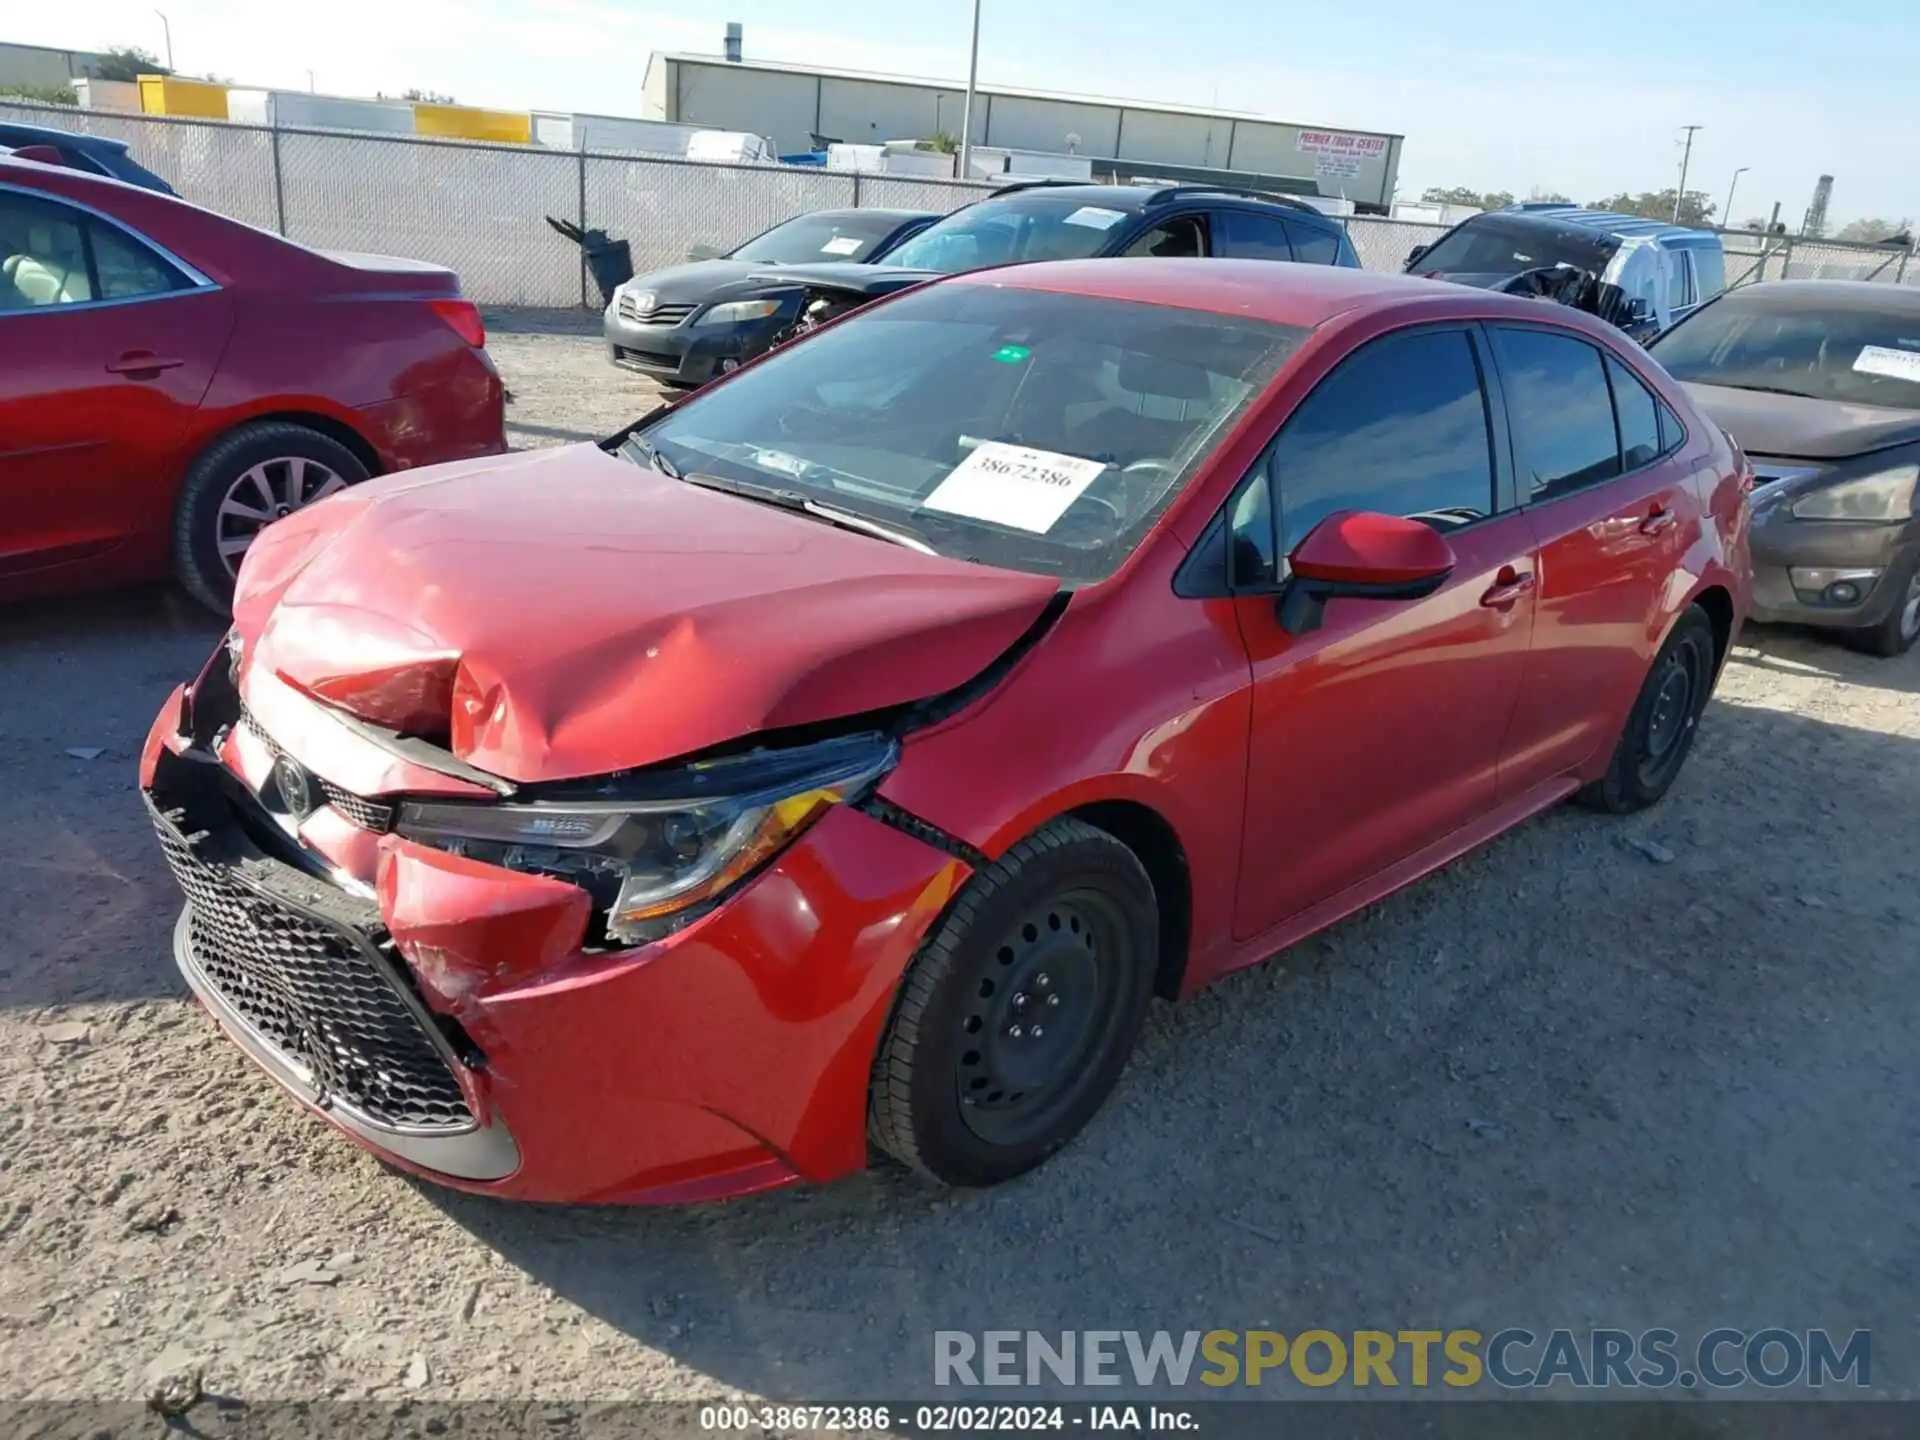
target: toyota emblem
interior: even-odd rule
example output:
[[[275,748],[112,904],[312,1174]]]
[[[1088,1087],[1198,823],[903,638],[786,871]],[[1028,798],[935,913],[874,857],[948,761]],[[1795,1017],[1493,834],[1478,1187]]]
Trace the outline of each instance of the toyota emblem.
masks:
[[[289,757],[283,756],[276,760],[272,771],[273,779],[288,813],[297,819],[305,819],[315,808],[311,785],[305,770]]]
[[[644,316],[650,315],[658,308],[658,298],[655,292],[642,290],[633,295],[633,307],[637,315]]]

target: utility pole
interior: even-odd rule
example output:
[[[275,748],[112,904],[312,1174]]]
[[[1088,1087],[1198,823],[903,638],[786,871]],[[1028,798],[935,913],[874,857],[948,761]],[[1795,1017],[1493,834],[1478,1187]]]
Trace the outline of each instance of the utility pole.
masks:
[[[972,141],[971,121],[977,85],[977,73],[982,0],[974,0],[968,83],[963,107],[962,132],[959,153],[959,173],[956,178],[965,181],[971,179],[970,164]]]
[[[166,61],[169,72],[173,70],[173,54],[171,46],[170,24],[166,15],[155,8],[154,13],[161,19],[165,41]]]
[[[1751,167],[1742,167],[1736,169],[1730,182],[1725,209],[1722,213],[1720,228],[1724,229],[1732,227],[1733,200],[1739,177]]]
[[[1679,223],[1680,215],[1685,196],[1685,188],[1694,133],[1705,127],[1695,124],[1682,127],[1686,131],[1685,145],[1672,219],[1675,224]]]

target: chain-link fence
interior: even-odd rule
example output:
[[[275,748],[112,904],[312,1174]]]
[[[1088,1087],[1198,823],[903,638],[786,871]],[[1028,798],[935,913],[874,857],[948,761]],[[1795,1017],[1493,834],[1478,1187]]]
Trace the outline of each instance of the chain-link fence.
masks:
[[[785,166],[712,165],[656,156],[575,152],[373,133],[270,128],[220,121],[113,113],[21,102],[0,103],[0,118],[124,139],[139,162],[168,179],[187,199],[315,248],[398,254],[455,268],[469,297],[489,305],[568,306],[596,303],[577,248],[546,225],[548,215],[628,241],[637,271],[682,261],[694,244],[729,249],[789,217],[819,209],[850,206],[950,210],[991,190],[986,185]],[[1835,278],[1920,285],[1920,261],[1904,250],[1723,231],[1729,288],[1765,280]],[[1355,216],[1344,223],[1365,268],[1397,273],[1413,249],[1446,233],[1439,225]]]

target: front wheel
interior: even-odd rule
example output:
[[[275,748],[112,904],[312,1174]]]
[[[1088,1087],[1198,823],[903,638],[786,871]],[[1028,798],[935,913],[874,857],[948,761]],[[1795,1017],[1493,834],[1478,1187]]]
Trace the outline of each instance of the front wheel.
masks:
[[[1848,642],[1865,653],[1891,658],[1904,654],[1920,639],[1920,558],[1904,576],[1904,586],[1898,573],[1888,576],[1889,581],[1901,587],[1901,594],[1892,611],[1880,624],[1867,629],[1847,632]]]
[[[1053,821],[1022,841],[972,879],[907,971],[891,1022],[877,1053],[870,1095],[869,1131],[878,1147],[931,1179],[958,1187],[995,1185],[1035,1167],[1068,1142],[1091,1119],[1117,1081],[1143,1021],[1156,969],[1158,920],[1151,881],[1134,853],[1103,831],[1071,818]]]
[[[1606,774],[1580,791],[1576,798],[1593,808],[1615,813],[1632,813],[1657,803],[1673,784],[1691,748],[1699,720],[1711,692],[1717,660],[1713,624],[1702,608],[1695,604],[1679,617],[1654,661],[1627,720]]]
[[[214,442],[189,468],[175,511],[174,568],[184,587],[201,603],[222,614],[230,607],[240,560],[260,531],[276,520],[367,478],[370,472],[348,447],[326,435],[292,422],[268,421],[245,425]]]

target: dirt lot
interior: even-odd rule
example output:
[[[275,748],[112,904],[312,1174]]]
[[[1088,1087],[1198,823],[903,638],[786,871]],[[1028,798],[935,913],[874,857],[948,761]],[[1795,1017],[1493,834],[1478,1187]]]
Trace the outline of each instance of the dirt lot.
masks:
[[[1730,669],[1676,792],[1657,811],[1625,821],[1559,810],[1283,957],[1156,1016],[1119,1093],[1081,1141],[1038,1174],[994,1194],[941,1196],[886,1168],[829,1188],[677,1212],[509,1208],[402,1180],[297,1110],[189,1005],[166,948],[177,901],[141,814],[132,777],[139,739],[166,688],[198,667],[218,628],[160,590],[0,613],[0,1086],[0,1395],[138,1398],[155,1372],[202,1364],[209,1388],[242,1397],[925,1396],[935,1329],[1617,1326],[1873,1328],[1875,1388],[1916,1395],[1915,1295],[1920,1276],[1920,946],[1920,655],[1882,663],[1789,631],[1752,634]],[[534,320],[493,323],[521,444],[591,438],[646,407],[647,388],[606,368],[588,323]]]

